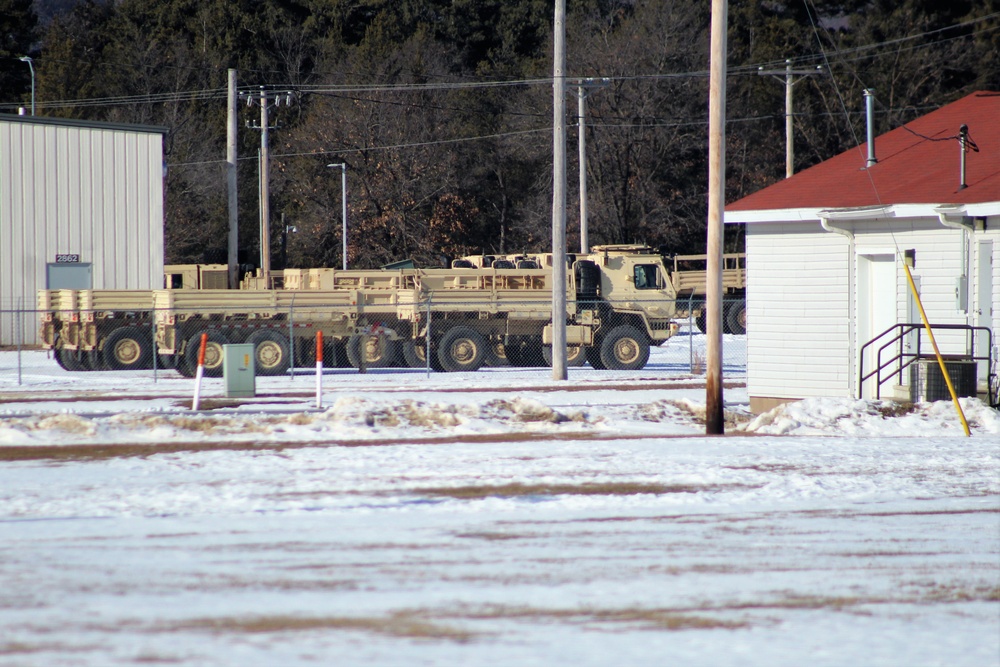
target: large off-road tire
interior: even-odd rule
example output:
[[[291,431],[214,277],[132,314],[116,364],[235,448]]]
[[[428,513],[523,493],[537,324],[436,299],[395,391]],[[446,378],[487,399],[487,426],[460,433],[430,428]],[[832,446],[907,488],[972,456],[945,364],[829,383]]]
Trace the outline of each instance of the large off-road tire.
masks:
[[[258,330],[247,338],[248,343],[254,345],[254,354],[255,374],[261,376],[274,376],[281,375],[287,372],[290,366],[290,348],[287,336],[277,331],[267,330]]]
[[[747,318],[746,305],[745,301],[735,301],[728,305],[726,313],[726,327],[729,333],[737,335],[744,335],[747,331]]]
[[[397,341],[391,340],[386,334],[356,334],[349,339],[346,346],[346,355],[349,362],[354,368],[361,368],[362,350],[363,350],[366,369],[384,368],[392,366],[398,357],[398,350]]]
[[[82,353],[78,350],[71,350],[63,348],[59,348],[56,352],[58,365],[64,369],[71,372],[78,372],[88,370],[82,358]]]
[[[480,333],[468,327],[456,326],[445,332],[440,341],[437,348],[438,360],[443,370],[450,372],[479,370],[483,365],[486,349],[486,342]]]
[[[638,370],[644,368],[648,361],[650,350],[648,336],[633,325],[620,325],[607,333],[603,338],[600,345],[600,359],[606,369],[611,370]]]
[[[487,346],[484,358],[484,366],[493,367],[504,367],[510,365],[506,352],[506,347],[502,338],[495,338],[487,341]]]
[[[102,349],[103,362],[109,370],[117,371],[126,370],[136,370],[150,368],[152,363],[153,345],[150,332],[136,327],[124,327],[112,331],[104,341]]]
[[[221,377],[223,373],[223,346],[229,343],[225,335],[217,331],[210,331],[207,338],[203,375],[207,377]],[[185,349],[183,364],[178,363],[178,370],[183,375],[191,377],[196,373],[202,332],[198,332],[188,339]],[[192,374],[188,376],[186,371]]]
[[[64,370],[68,371],[71,369],[68,368],[64,359],[63,350],[59,348],[54,348],[52,351],[54,360],[55,360],[58,366]]]
[[[405,365],[409,368],[419,369],[423,369],[427,368],[427,348],[425,339],[420,338],[418,339],[411,339],[402,341],[402,353]],[[435,352],[432,347],[431,354],[433,356]]]
[[[101,350],[93,349],[83,353],[82,356],[86,370],[95,371],[105,371],[112,370],[107,363]]]
[[[586,348],[579,346],[567,345],[566,363],[567,367],[579,367],[584,365],[587,361]],[[551,366],[553,357],[551,345],[544,345],[542,352],[546,365]]]

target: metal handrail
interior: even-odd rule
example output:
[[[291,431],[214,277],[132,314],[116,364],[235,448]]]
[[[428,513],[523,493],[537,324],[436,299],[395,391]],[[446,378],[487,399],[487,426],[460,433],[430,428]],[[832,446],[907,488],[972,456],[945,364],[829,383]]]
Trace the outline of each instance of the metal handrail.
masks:
[[[897,374],[901,385],[903,377],[903,371],[919,359],[928,357],[921,352],[921,335],[916,337],[916,352],[906,352],[903,347],[903,342],[909,334],[926,328],[923,323],[901,323],[892,326],[873,338],[860,348],[858,398],[862,398],[864,382],[874,377],[876,382],[875,395],[880,398],[880,386]],[[972,361],[987,361],[987,388],[989,401],[992,406],[997,405],[997,398],[993,394],[994,383],[993,379],[995,374],[992,369],[993,331],[988,327],[959,324],[933,324],[929,326],[933,330],[960,330],[967,331],[966,354],[958,355],[947,355],[949,360]],[[867,373],[864,372],[865,351],[895,331],[897,334],[877,348],[875,369]],[[985,355],[976,355],[976,337],[974,333],[979,331],[987,332],[988,338],[987,351]],[[882,358],[884,351],[898,345],[898,352],[883,362]],[[899,364],[892,371],[883,377],[883,371],[894,364]]]

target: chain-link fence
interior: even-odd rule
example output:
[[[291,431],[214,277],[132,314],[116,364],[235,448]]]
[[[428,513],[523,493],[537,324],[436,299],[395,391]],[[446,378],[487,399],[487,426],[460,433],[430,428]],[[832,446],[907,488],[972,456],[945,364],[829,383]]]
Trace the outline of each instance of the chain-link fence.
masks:
[[[233,292],[217,304],[150,308],[149,301],[128,303],[125,294],[116,294],[117,304],[57,304],[42,310],[6,309],[2,321],[9,322],[15,340],[0,352],[0,387],[42,386],[68,388],[101,387],[108,383],[128,386],[129,380],[172,382],[195,375],[201,355],[205,377],[222,376],[226,344],[251,344],[257,377],[292,379],[315,372],[318,352],[326,373],[519,372],[544,369],[552,365],[551,300],[542,299],[493,298],[484,303],[434,295],[409,303],[397,297],[333,303],[325,302],[322,293],[301,292],[290,296],[287,304],[275,303],[269,293]],[[644,372],[644,376],[703,377],[706,364],[703,305],[692,300],[601,301],[568,301],[566,313],[566,364],[570,373]],[[746,375],[746,313],[743,299],[724,301],[723,376],[742,380]],[[324,344],[319,349],[315,340],[321,331]]]

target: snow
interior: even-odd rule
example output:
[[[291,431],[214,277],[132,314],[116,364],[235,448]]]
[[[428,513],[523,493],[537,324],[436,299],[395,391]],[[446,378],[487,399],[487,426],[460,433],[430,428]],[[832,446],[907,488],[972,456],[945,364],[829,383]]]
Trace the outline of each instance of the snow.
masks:
[[[168,372],[65,373],[40,351],[21,355],[19,384],[13,352],[0,354],[0,665],[494,665],[884,665],[1000,666],[1000,415],[975,398],[960,401],[973,435],[967,439],[951,402],[903,406],[883,401],[812,399],[750,416],[739,369],[726,373],[727,437],[704,436],[704,379],[688,373],[686,340],[655,350],[647,369],[629,374],[571,367],[569,382],[552,381],[550,370],[491,369],[472,374],[428,374],[422,371],[326,371],[322,409],[316,409],[312,375],[257,379],[257,399],[228,400],[220,379],[205,380],[201,412],[189,410],[193,381]],[[741,341],[726,339],[734,356]]]

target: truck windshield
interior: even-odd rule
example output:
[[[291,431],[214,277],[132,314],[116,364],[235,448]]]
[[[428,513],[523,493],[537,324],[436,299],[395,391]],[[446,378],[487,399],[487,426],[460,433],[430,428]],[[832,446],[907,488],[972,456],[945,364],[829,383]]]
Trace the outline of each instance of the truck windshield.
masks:
[[[634,284],[637,289],[658,289],[657,268],[655,264],[634,265]]]

